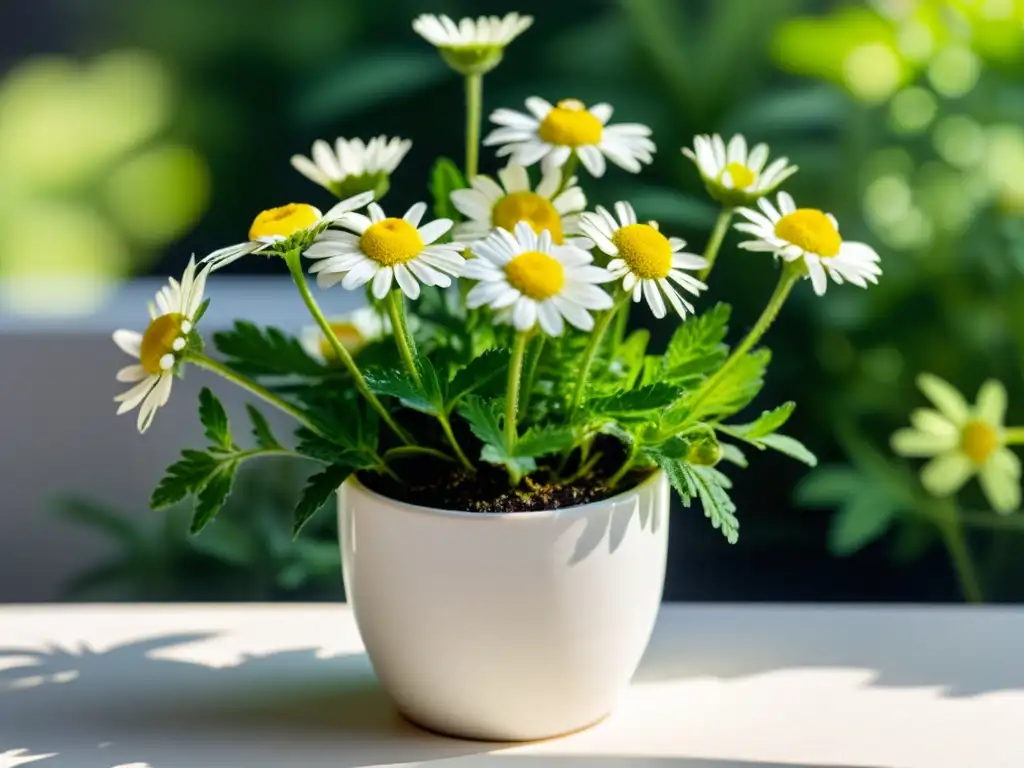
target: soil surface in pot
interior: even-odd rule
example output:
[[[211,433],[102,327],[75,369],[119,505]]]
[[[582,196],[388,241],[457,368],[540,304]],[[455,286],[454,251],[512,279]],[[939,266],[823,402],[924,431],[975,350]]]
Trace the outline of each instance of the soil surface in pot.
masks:
[[[599,462],[587,476],[571,482],[558,482],[547,479],[555,474],[543,466],[522,481],[518,487],[510,489],[508,472],[501,468],[483,464],[475,475],[460,467],[453,468],[451,464],[419,459],[405,463],[398,469],[404,483],[400,483],[389,477],[372,473],[360,473],[359,480],[370,489],[384,496],[411,504],[445,510],[487,513],[511,513],[550,510],[596,502],[629,490],[651,475],[651,470],[630,471],[613,489],[606,482],[621,466],[622,456],[609,452],[613,456]]]

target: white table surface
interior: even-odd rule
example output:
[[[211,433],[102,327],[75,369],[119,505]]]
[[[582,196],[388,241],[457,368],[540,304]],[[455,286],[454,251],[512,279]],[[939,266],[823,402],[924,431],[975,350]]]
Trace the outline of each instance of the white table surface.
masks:
[[[0,607],[0,768],[24,764],[78,768],[234,768],[335,768],[392,765],[600,768],[682,766],[686,768],[756,768],[836,766],[883,768],[1024,768],[1024,609],[904,608],[664,605],[651,648],[618,712],[596,728],[562,739],[512,746],[454,740],[431,735],[400,719],[375,681],[348,607],[338,605],[210,606]]]

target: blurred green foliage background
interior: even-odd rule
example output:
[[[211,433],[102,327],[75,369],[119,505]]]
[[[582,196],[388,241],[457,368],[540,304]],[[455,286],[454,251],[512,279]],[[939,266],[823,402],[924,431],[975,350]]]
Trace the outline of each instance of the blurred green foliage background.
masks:
[[[611,102],[619,119],[650,124],[659,149],[654,166],[637,177],[614,169],[587,188],[593,204],[631,199],[640,214],[702,246],[716,215],[691,164],[678,152],[697,132],[743,133],[802,166],[787,187],[801,204],[834,212],[846,238],[872,243],[882,255],[885,275],[877,288],[832,287],[823,301],[800,289],[767,339],[777,358],[765,400],[795,399],[800,405],[792,428],[827,464],[802,495],[810,511],[792,502],[802,472],[780,460],[758,457],[738,493],[745,534],[733,552],[700,525],[674,544],[668,597],[957,599],[960,595],[934,526],[914,511],[915,473],[888,453],[887,437],[921,401],[912,383],[918,371],[934,371],[971,395],[986,376],[1000,377],[1011,391],[1010,424],[1023,421],[1024,273],[1024,0],[758,0],[521,0],[513,7],[480,0],[246,0],[93,0],[86,11],[70,0],[49,0],[4,13],[37,17],[38,51],[28,34],[8,52],[0,86],[0,274],[9,305],[28,312],[87,312],[116,281],[133,275],[178,270],[189,257],[241,239],[256,211],[295,199],[324,205],[323,193],[291,170],[287,158],[321,137],[399,135],[414,139],[413,151],[394,177],[389,202],[399,208],[424,197],[429,166],[437,154],[462,157],[462,82],[409,27],[416,13],[533,13],[536,23],[485,81],[485,112],[500,106],[519,108],[527,95]],[[990,599],[1024,598],[1024,527],[1017,518],[972,524],[970,541]],[[736,304],[737,327],[752,322],[775,282],[771,260],[727,247],[704,305],[720,297]],[[26,290],[38,277],[60,276],[61,292]],[[680,575],[695,562],[707,576],[702,593]],[[973,484],[964,501],[986,509]],[[245,267],[256,271],[278,266],[253,259]],[[859,554],[845,562],[828,560],[826,546],[836,555]],[[483,151],[483,169],[497,169],[491,152]],[[50,15],[66,23],[46,28],[40,20]],[[829,534],[829,509],[841,509]]]

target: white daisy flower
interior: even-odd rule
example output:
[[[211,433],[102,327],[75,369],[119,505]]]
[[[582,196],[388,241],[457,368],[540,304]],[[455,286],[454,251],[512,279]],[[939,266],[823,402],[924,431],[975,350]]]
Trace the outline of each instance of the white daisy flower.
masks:
[[[912,427],[899,430],[891,437],[892,448],[899,455],[910,457],[934,457],[921,470],[922,483],[928,492],[940,498],[954,494],[973,476],[977,474],[983,491],[994,509],[1004,514],[1018,510],[1021,500],[1021,464],[1019,458],[1006,447],[1004,423],[1007,404],[1007,393],[1002,383],[996,380],[987,380],[979,390],[976,404],[972,407],[952,385],[932,374],[921,374],[917,381],[919,387],[937,409],[920,408],[910,415]]]
[[[295,154],[291,159],[292,166],[305,177],[343,199],[371,189],[379,200],[389,189],[389,178],[413,145],[411,141],[398,138],[390,138],[380,135],[364,143],[360,138],[348,139],[340,137],[336,140],[334,148],[324,140],[318,140],[312,145],[311,158]]]
[[[349,213],[365,206],[374,199],[374,193],[369,191],[341,201],[324,214],[312,205],[301,203],[293,203],[261,212],[254,221],[249,232],[249,240],[214,251],[201,261],[210,265],[212,270],[218,270],[247,255],[263,252],[279,253],[295,248],[303,248],[328,226]]]
[[[180,282],[170,277],[169,283],[156,294],[155,303],[150,305],[151,321],[143,334],[128,330],[118,330],[113,335],[113,340],[121,350],[140,361],[118,371],[117,380],[135,385],[113,399],[120,404],[117,413],[119,415],[139,407],[137,426],[141,434],[149,428],[158,409],[168,402],[174,377],[184,353],[189,345],[189,335],[193,330],[203,301],[205,286],[210,268],[205,268],[197,274],[195,260],[191,259]]]
[[[412,26],[416,32],[439,50],[448,64],[463,74],[482,74],[494,68],[501,60],[504,48],[533,24],[533,17],[510,13],[502,18],[495,16],[462,19],[457,23],[446,15],[424,14],[415,19]]]
[[[520,331],[530,330],[538,323],[543,331],[550,336],[562,335],[565,320],[580,330],[589,331],[594,327],[594,321],[588,310],[609,309],[613,303],[611,297],[597,285],[613,279],[607,270],[593,265],[591,254],[576,247],[555,245],[549,231],[545,230],[538,235],[526,221],[515,226],[514,235],[501,228],[495,230],[489,237],[474,244],[471,251],[477,258],[467,260],[462,275],[480,281],[467,295],[467,307],[473,309],[486,305],[496,311],[510,308],[512,324]]]
[[[621,278],[623,290],[631,292],[634,303],[645,299],[656,318],[666,317],[665,297],[682,319],[695,312],[693,305],[681,296],[673,283],[695,296],[707,288],[706,284],[681,270],[700,270],[708,265],[703,257],[682,251],[687,242],[678,238],[667,238],[659,231],[655,222],[639,223],[633,207],[627,202],[619,202],[614,205],[618,219],[603,207],[598,206],[595,213],[583,213],[581,230],[606,254],[612,258],[607,268],[616,280]]]
[[[575,177],[569,179],[563,190],[561,173],[556,168],[545,172],[535,191],[530,189],[530,178],[525,168],[513,163],[498,172],[500,184],[484,174],[471,179],[471,188],[455,190],[450,194],[453,205],[470,220],[456,226],[453,235],[459,242],[470,243],[487,237],[496,226],[511,232],[520,221],[527,222],[537,234],[548,229],[555,245],[570,244],[587,250],[593,245],[584,239],[572,236],[579,235],[580,214],[586,207],[586,198]]]
[[[358,213],[348,213],[340,219],[339,225],[350,231],[325,230],[304,253],[308,258],[321,260],[310,269],[310,274],[317,274],[318,286],[325,288],[341,283],[343,288],[351,290],[371,282],[374,298],[384,299],[395,281],[406,296],[413,300],[420,296],[420,285],[447,287],[451,285],[451,276],[457,276],[464,260],[460,253],[465,247],[459,243],[435,243],[454,225],[450,219],[438,219],[419,227],[427,206],[421,202],[412,206],[402,218],[388,218],[378,204],[372,202],[368,208],[369,217]]]
[[[391,332],[390,320],[375,309],[368,307],[361,307],[347,314],[327,319],[330,327],[344,348],[354,356],[364,347],[381,339]],[[338,358],[319,326],[311,325],[303,328],[300,335],[300,341],[305,352],[315,359],[325,362],[334,362]]]
[[[821,296],[826,292],[828,275],[837,283],[848,282],[865,289],[869,283],[876,284],[882,272],[879,264],[880,258],[873,248],[863,243],[844,241],[840,236],[836,218],[817,209],[797,208],[791,196],[781,191],[777,197],[778,209],[766,198],[760,198],[757,202],[760,212],[745,208],[736,209],[748,221],[735,224],[736,230],[752,235],[758,239],[741,243],[738,247],[752,251],[770,252],[787,262],[802,261],[807,274],[812,281],[815,293]]]
[[[498,157],[510,156],[511,162],[528,167],[543,159],[543,169],[561,168],[574,153],[593,176],[601,177],[606,169],[605,157],[629,172],[638,173],[644,163],[652,163],[655,149],[649,128],[640,124],[630,123],[607,126],[614,109],[603,102],[588,109],[581,101],[570,99],[561,101],[555,106],[537,96],[525,100],[530,115],[507,109],[497,109],[489,119],[501,126],[490,133],[484,141],[485,145],[502,145],[496,153]]]
[[[682,148],[681,152],[695,163],[712,197],[728,206],[751,204],[757,199],[772,192],[798,171],[798,166],[788,164],[788,158],[780,157],[765,168],[769,155],[769,146],[760,142],[749,151],[745,137],[739,134],[733,136],[727,146],[720,134],[695,136],[694,149]]]

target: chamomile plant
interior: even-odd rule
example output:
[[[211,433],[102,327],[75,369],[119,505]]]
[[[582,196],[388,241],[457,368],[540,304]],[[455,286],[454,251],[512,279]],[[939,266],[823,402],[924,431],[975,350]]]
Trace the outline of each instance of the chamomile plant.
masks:
[[[118,374],[121,381],[142,382],[119,399],[122,411],[142,403],[139,428],[148,427],[171,393],[171,379],[192,366],[214,373],[248,393],[252,437],[240,439],[210,388],[202,391],[199,411],[209,445],[184,452],[157,487],[152,505],[162,507],[195,496],[194,532],[210,522],[224,503],[239,465],[266,456],[291,456],[319,464],[296,505],[295,533],[351,475],[380,493],[419,505],[485,513],[545,509],[597,500],[625,491],[657,472],[664,472],[686,506],[698,500],[710,522],[734,543],[740,527],[725,466],[746,467],[748,451],[776,450],[813,466],[815,459],[798,441],[780,432],[795,407],[790,401],[751,416],[743,415],[761,391],[771,354],[759,343],[792,291],[806,278],[820,296],[829,281],[867,288],[881,275],[878,256],[867,245],[843,242],[836,219],[779,193],[776,206],[764,199],[794,170],[784,161],[768,163],[768,147],[699,139],[695,156],[712,198],[723,205],[719,225],[703,248],[697,250],[623,199],[608,208],[588,205],[587,180],[605,173],[640,173],[656,152],[650,130],[600,102],[588,107],[568,93],[528,98],[529,115],[498,107],[491,115],[498,127],[482,144],[496,147],[493,176],[479,171],[483,79],[533,19],[516,15],[456,22],[445,17],[420,17],[414,27],[467,82],[466,162],[436,158],[428,185],[432,206],[419,202],[403,212],[379,201],[409,144],[383,138],[314,144],[313,159],[293,158],[297,171],[342,200],[322,214],[312,203],[294,203],[257,214],[246,241],[214,251],[161,294],[145,334],[118,334],[120,348],[141,361]],[[245,321],[213,334],[209,349],[196,328],[206,292],[216,297],[217,272],[244,258],[276,259],[288,272],[313,323],[299,338]],[[727,344],[730,307],[705,302],[708,274],[736,212],[750,253],[736,259],[774,261],[780,278],[758,322],[731,347]],[[312,274],[321,292],[350,292],[368,304],[357,319],[327,318],[310,283]],[[671,323],[667,348],[652,349],[646,329],[628,333],[630,313],[649,323]],[[283,411],[297,422],[296,435],[287,440],[274,434],[259,405]]]

